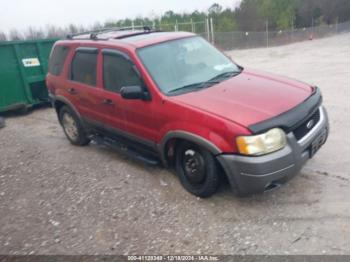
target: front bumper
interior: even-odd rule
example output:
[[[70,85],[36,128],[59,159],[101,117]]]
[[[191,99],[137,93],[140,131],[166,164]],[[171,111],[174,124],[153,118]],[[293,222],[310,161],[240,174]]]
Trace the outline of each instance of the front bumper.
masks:
[[[320,106],[320,121],[314,126],[310,132],[298,141],[292,132],[287,134],[287,146],[280,150],[270,154],[262,156],[254,157],[226,154],[219,155],[217,158],[225,171],[232,187],[241,195],[249,195],[257,193],[261,193],[269,190],[286,182],[298,173],[306,162],[311,156],[312,147],[315,145],[314,141],[318,139],[319,147],[326,142],[329,130],[328,118],[326,110]]]

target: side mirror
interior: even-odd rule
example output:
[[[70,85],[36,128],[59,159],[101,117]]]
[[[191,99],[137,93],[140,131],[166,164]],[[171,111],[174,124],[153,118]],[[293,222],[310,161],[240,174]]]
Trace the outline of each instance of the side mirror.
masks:
[[[123,99],[135,99],[150,100],[150,96],[148,92],[144,90],[141,86],[126,86],[121,88],[120,93]]]

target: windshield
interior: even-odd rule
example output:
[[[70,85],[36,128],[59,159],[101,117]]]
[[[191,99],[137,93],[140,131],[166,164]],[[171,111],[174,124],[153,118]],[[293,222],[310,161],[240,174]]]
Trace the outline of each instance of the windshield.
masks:
[[[191,37],[189,38],[181,39],[162,43],[142,48],[138,50],[138,55],[154,80],[162,92],[169,95],[192,91],[201,88],[208,87],[235,75],[242,70],[228,58],[201,37]]]

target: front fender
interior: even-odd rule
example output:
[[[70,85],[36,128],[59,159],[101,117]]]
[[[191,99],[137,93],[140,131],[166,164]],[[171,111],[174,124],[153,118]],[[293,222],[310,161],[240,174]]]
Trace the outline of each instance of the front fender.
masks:
[[[161,149],[164,153],[166,143],[172,139],[177,138],[189,141],[197,144],[202,147],[206,149],[215,155],[221,154],[222,152],[216,145],[201,136],[185,131],[179,130],[175,130],[177,131],[171,131],[166,134],[161,144]]]
[[[209,130],[203,127],[197,127],[199,128],[183,129],[170,129],[164,134],[160,143],[158,146],[159,153],[162,161],[165,166],[168,166],[166,152],[167,143],[173,139],[180,139],[192,142],[204,148],[210,152],[214,155],[218,155],[223,153],[223,152],[232,150],[229,144],[219,135],[215,133],[211,130]],[[196,130],[197,132],[193,131]]]

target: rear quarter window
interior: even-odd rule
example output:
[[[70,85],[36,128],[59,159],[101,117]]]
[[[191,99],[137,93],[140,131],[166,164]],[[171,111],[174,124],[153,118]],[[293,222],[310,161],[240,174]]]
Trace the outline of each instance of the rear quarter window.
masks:
[[[49,61],[49,67],[48,69],[49,73],[53,75],[58,76],[61,74],[65,61],[70,50],[70,48],[66,46],[55,46],[51,54]]]

